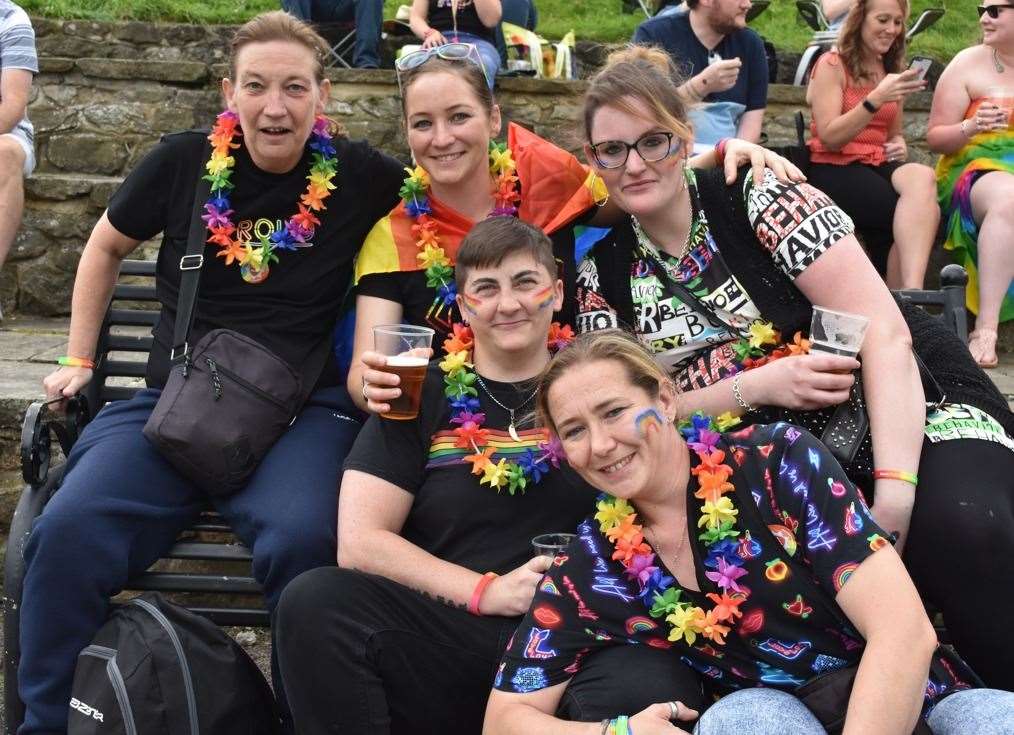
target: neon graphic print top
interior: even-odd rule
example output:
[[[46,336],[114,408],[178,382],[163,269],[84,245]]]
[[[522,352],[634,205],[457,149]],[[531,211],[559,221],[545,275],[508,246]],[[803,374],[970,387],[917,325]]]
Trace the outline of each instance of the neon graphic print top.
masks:
[[[507,692],[535,691],[568,680],[596,650],[610,645],[641,644],[669,650],[712,682],[718,692],[761,685],[792,691],[818,674],[856,664],[865,644],[833,599],[865,559],[889,543],[884,532],[874,523],[860,495],[824,446],[804,430],[781,423],[751,426],[739,432],[721,435],[716,447],[725,451],[736,493],[738,537],[725,539],[732,554],[722,554],[746,570],[750,593],[721,645],[700,634],[672,636],[671,626],[651,610],[660,607],[658,591],[648,601],[638,598],[639,585],[611,555],[615,547],[591,517],[579,525],[577,538],[545,576],[498,669],[494,687]],[[655,557],[663,580],[653,587],[662,594],[709,610],[720,590],[712,580],[716,566],[696,528],[703,501],[693,497],[698,485],[693,476],[687,489],[687,509],[698,592],[681,586]],[[974,677],[959,660],[934,661],[926,690],[928,706],[945,693],[971,686]],[[700,461],[691,453],[692,467]]]

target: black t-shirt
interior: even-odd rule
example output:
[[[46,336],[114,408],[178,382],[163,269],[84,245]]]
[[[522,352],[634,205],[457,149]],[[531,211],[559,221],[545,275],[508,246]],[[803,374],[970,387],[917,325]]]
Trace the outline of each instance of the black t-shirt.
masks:
[[[349,285],[353,259],[373,223],[394,206],[403,175],[402,163],[362,142],[336,137],[337,165],[336,188],[326,201],[312,246],[293,251],[277,251],[278,263],[271,263],[268,277],[258,285],[244,282],[238,262],[227,267],[215,244],[207,244],[190,344],[214,328],[229,328],[251,337],[297,367],[332,329]],[[167,378],[180,276],[179,263],[185,252],[197,176],[208,156],[205,132],[190,131],[167,136],[132,171],[109,202],[108,219],[115,229],[133,239],[146,240],[164,233],[157,260],[156,291],[162,307],[148,369],[148,384],[160,388]],[[257,169],[243,146],[232,153],[236,161],[230,198],[234,222],[240,230],[271,231],[294,214],[309,171],[310,152],[287,174],[272,174]],[[338,384],[342,379],[332,360],[317,385]]]
[[[745,574],[735,581],[750,592],[721,643],[698,633],[693,641],[670,636],[674,621],[663,612],[652,616],[650,608],[657,599],[640,600],[640,584],[613,556],[615,547],[593,517],[580,524],[577,538],[543,578],[527,614],[508,647],[495,682],[496,688],[510,692],[535,691],[567,680],[580,669],[582,659],[607,645],[642,644],[670,650],[712,682],[720,692],[751,686],[769,686],[792,691],[815,675],[857,663],[865,643],[833,600],[855,569],[869,556],[888,543],[857,491],[825,447],[806,431],[781,423],[754,426],[720,437],[716,448],[725,451],[725,461],[732,469],[738,538],[724,541]],[[694,496],[700,486],[693,474],[687,488],[688,525],[699,593],[682,587],[671,578],[668,593],[678,591],[680,600],[707,612],[716,604],[707,594],[718,595],[716,564],[696,530],[705,500]],[[967,687],[975,679],[958,664],[946,666],[934,661],[926,691],[927,705],[944,693]],[[672,576],[656,557],[654,561],[665,578]],[[691,468],[698,468],[700,461],[692,451]]]
[[[449,331],[449,324],[463,321],[456,304],[442,310],[435,318],[434,309],[435,289],[427,285],[425,270],[372,273],[362,277],[356,287],[357,295],[376,297],[401,304],[403,309],[402,320],[409,324],[428,326],[438,332],[433,344],[438,346]],[[591,217],[595,212],[589,212],[572,225],[566,227],[550,236],[558,269],[558,276],[564,283],[565,300],[561,310],[554,313],[553,320],[565,324],[573,324],[574,316],[575,270],[575,258],[574,226]]]
[[[456,29],[461,32],[469,33],[487,40],[495,45],[495,40],[492,29],[484,25],[480,19],[472,0],[459,0],[456,15]],[[452,15],[451,0],[429,0],[427,21],[429,26],[440,31],[450,41],[454,41],[449,36],[455,27],[454,19]]]
[[[598,493],[578,477],[565,463],[543,475],[540,481],[511,496],[505,488],[497,492],[471,473],[472,465],[463,459],[474,451],[454,446],[456,440],[450,420],[452,412],[444,393],[443,373],[433,363],[424,382],[419,419],[415,421],[396,421],[373,415],[361,431],[345,463],[344,470],[358,470],[390,482],[416,496],[400,535],[434,556],[481,573],[491,571],[501,574],[511,571],[533,556],[531,539],[540,534],[573,531]],[[521,443],[514,442],[504,429],[508,426],[508,413],[494,403],[479,389],[480,410],[487,416],[483,427],[491,430],[491,444],[497,447],[491,461],[516,460],[529,448],[539,456],[538,443],[546,433],[520,420],[517,429]],[[515,408],[531,395],[534,385],[501,383],[483,378],[484,382],[502,404]],[[533,407],[530,402],[514,415],[519,418]]]

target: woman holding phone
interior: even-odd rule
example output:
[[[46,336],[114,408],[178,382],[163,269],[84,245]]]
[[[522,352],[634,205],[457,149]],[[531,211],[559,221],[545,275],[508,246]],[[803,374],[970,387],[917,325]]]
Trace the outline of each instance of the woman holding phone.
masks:
[[[947,214],[947,240],[944,245],[969,272],[968,308],[977,314],[975,329],[970,336],[969,349],[979,365],[989,368],[995,366],[998,322],[1014,318],[1014,252],[1009,245],[1014,227],[1014,129],[1011,118],[1014,107],[1014,5],[1000,0],[986,0],[978,9],[984,43],[962,50],[943,71],[935,91],[926,140],[932,150],[942,154],[937,170],[940,205]]]
[[[933,172],[928,166],[907,162],[908,152],[902,132],[903,98],[927,87],[917,69],[904,69],[905,39],[904,23],[908,15],[908,0],[858,0],[851,8],[839,36],[837,49],[821,56],[814,68],[806,96],[812,110],[809,182],[829,195],[855,222],[872,261],[891,288],[921,288],[939,222]]]

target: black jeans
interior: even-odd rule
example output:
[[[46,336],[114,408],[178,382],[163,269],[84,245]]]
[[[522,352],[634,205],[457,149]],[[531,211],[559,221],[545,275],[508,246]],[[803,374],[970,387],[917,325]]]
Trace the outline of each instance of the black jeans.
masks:
[[[348,735],[480,733],[488,696],[501,656],[520,619],[489,616],[479,617],[432,600],[385,578],[331,567],[301,574],[284,592],[276,617],[275,643],[298,735],[337,733]],[[592,722],[620,714],[632,714],[653,703],[677,699],[696,709],[704,709],[699,679],[670,651],[623,645],[590,656],[569,685],[557,714],[564,718]]]
[[[1014,691],[1014,676],[1010,662],[1014,661],[1014,633],[1009,612],[1014,604],[1014,453],[998,443],[973,439],[945,441],[934,444],[927,439],[924,443],[918,474],[920,479],[903,559],[920,593],[944,614],[945,625],[956,650],[989,687]]]

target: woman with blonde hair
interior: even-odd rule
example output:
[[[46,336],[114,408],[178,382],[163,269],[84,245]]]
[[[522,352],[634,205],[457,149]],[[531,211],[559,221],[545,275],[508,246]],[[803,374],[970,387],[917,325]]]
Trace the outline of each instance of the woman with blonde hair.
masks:
[[[62,484],[36,522],[26,544],[19,683],[27,714],[20,733],[67,732],[71,685],[77,657],[106,619],[110,597],[162,555],[208,503],[209,495],[171,466],[141,432],[161,396],[170,368],[182,264],[192,226],[207,241],[189,345],[193,345],[212,329],[229,328],[260,344],[300,372],[312,354],[326,355],[351,274],[353,257],[373,222],[394,204],[402,172],[400,163],[363,143],[350,141],[324,113],[331,88],[322,68],[328,46],[309,26],[280,11],[261,14],[240,27],[233,37],[228,75],[221,83],[226,108],[217,118],[211,136],[195,130],[167,136],[136,165],[111,200],[84,247],[75,283],[67,358],[44,382],[47,398],[70,397],[91,379],[97,338],[120,264],[141,243],[163,232],[157,263],[156,290],[162,309],[148,363],[147,387],[131,399],[110,404],[89,423],[69,455]],[[359,421],[333,357],[306,388],[316,387],[291,425],[272,446],[243,489],[211,500],[253,554],[253,575],[263,584],[267,609],[273,610],[284,586],[302,571],[335,562],[335,496],[342,460],[359,430]],[[210,197],[197,201],[203,222],[193,214],[196,186],[203,175],[211,177]],[[71,718],[88,717],[70,709]]]
[[[943,154],[937,166],[940,206],[948,213],[947,240],[944,245],[969,272],[968,308],[977,314],[974,332],[970,335],[969,348],[977,362],[985,368],[997,366],[997,329],[1000,321],[1014,318],[1014,295],[1011,288],[1014,277],[1014,253],[1010,245],[1014,224],[1014,104],[1014,6],[1000,0],[987,0],[977,9],[984,42],[959,52],[943,72],[935,90],[927,137],[930,149]]]
[[[1009,668],[1000,663],[1014,656],[1014,636],[1001,619],[979,613],[984,609],[1014,602],[1014,566],[995,562],[1014,555],[1014,413],[956,336],[918,307],[896,303],[852,233],[852,222],[826,194],[807,184],[784,184],[769,174],[729,186],[720,177],[684,166],[688,136],[685,113],[665,56],[647,49],[619,52],[591,82],[583,105],[587,155],[618,206],[631,216],[591,251],[577,272],[577,332],[627,324],[653,353],[680,388],[681,416],[699,410],[715,416],[730,412],[761,424],[782,419],[805,427],[834,448],[851,480],[867,494],[877,523],[894,535],[919,591],[942,612],[956,649],[990,685],[1011,688]],[[859,359],[810,350],[807,338],[814,306],[866,316],[869,322]],[[868,431],[855,421],[868,416]]]
[[[806,93],[811,109],[810,182],[830,196],[856,223],[871,258],[891,288],[921,288],[939,222],[932,169],[924,165],[908,161],[908,151],[902,131],[904,98],[926,86],[915,70],[905,70],[905,20],[908,14],[908,0],[856,0],[839,34],[837,49],[821,55],[816,64]]]
[[[559,722],[552,716],[573,675],[609,649],[656,647],[698,669],[710,691],[723,697],[704,712],[692,730],[699,735],[740,732],[756,735],[823,735],[827,732],[916,733],[1001,735],[1014,715],[1014,693],[975,688],[975,676],[952,654],[937,646],[935,635],[904,565],[838,463],[815,437],[791,424],[755,425],[724,434],[709,419],[696,414],[681,431],[674,423],[681,409],[675,386],[642,346],[623,333],[613,330],[582,335],[553,359],[540,380],[539,407],[544,422],[560,440],[572,468],[602,493],[575,539],[546,574],[499,667],[486,713],[484,735],[656,734],[686,732],[698,713],[679,701],[657,702],[631,715],[615,712],[596,725]],[[610,672],[614,683],[637,681],[640,672],[631,667]],[[806,694],[821,687],[820,698]]]

